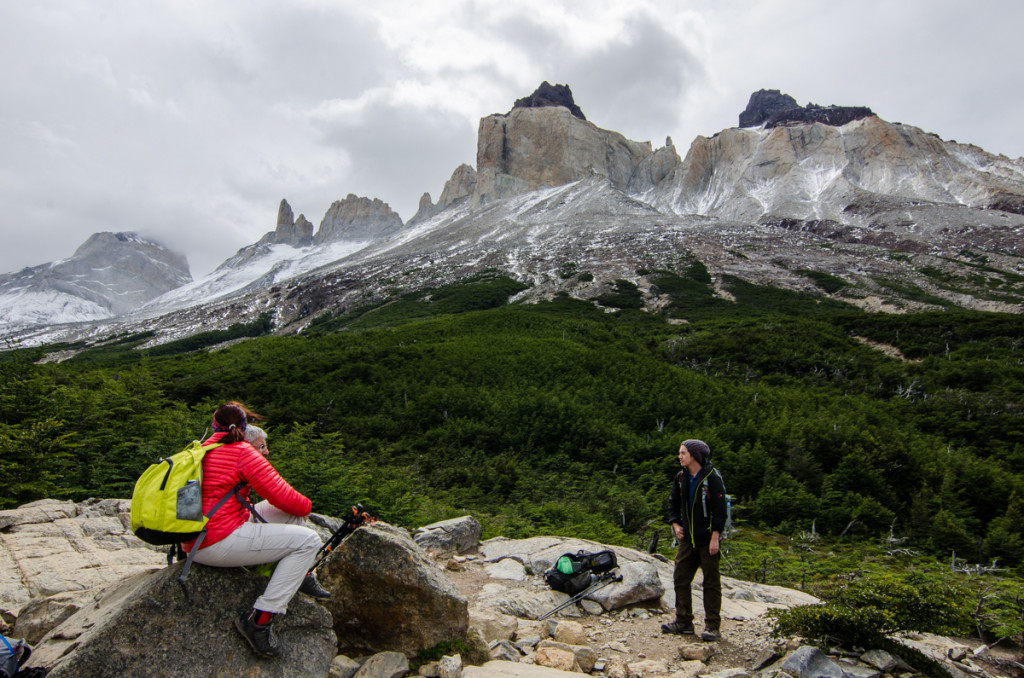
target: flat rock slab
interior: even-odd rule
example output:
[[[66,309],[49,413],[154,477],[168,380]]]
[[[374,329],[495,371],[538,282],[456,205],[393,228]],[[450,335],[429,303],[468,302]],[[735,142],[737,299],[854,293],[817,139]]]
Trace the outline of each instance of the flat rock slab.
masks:
[[[71,591],[86,591],[120,581],[139,572],[166,565],[166,555],[137,539],[127,527],[130,501],[113,499],[81,504],[47,499],[0,512],[0,612],[16,618],[30,601]]]
[[[463,668],[463,678],[560,678],[573,677],[578,678],[583,674],[523,663],[503,661],[490,661],[481,666],[471,666]]]

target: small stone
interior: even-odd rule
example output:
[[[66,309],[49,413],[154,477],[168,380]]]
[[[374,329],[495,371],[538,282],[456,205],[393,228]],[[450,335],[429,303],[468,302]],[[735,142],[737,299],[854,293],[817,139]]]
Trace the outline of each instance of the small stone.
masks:
[[[628,664],[629,671],[634,675],[640,676],[655,675],[662,675],[668,673],[668,666],[663,662],[655,660],[646,660],[636,662],[632,662]]]
[[[682,663],[678,670],[671,674],[670,678],[696,678],[697,676],[702,674],[706,666],[703,662],[697,661],[688,661]]]
[[[489,645],[489,655],[492,659],[519,662],[522,654],[519,649],[510,642],[506,640],[496,640]]]
[[[898,659],[891,654],[882,650],[871,650],[861,655],[860,659],[870,665],[881,671],[886,672],[890,671],[898,665]]]
[[[679,647],[678,652],[680,657],[686,660],[693,661],[698,661],[705,662],[715,654],[715,646],[702,644],[687,644]]]
[[[352,678],[362,665],[354,660],[344,655],[337,655],[330,664],[328,678]]]
[[[454,654],[456,655],[444,656],[439,663],[439,678],[462,678],[463,663],[460,654]]]
[[[440,673],[439,662],[430,662],[423,665],[418,669],[417,675],[427,678],[439,678]]]
[[[537,651],[534,656],[534,662],[538,665],[565,671],[575,671],[579,672],[580,668],[575,656],[572,652],[552,647],[546,647]]]
[[[749,666],[752,671],[760,671],[773,663],[779,658],[779,654],[774,649],[765,649],[757,653],[752,659]]]
[[[582,645],[586,644],[586,634],[583,626],[577,622],[563,621],[558,623],[553,634],[554,640],[563,643],[571,645]]]

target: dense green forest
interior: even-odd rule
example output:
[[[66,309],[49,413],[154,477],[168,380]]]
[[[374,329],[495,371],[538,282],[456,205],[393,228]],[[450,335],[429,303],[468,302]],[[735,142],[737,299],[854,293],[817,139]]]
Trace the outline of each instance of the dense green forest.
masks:
[[[923,313],[869,314],[827,296],[783,291],[728,278],[723,282],[736,301],[714,297],[706,269],[696,261],[672,271],[645,271],[666,301],[663,316],[639,310],[640,290],[622,279],[596,305],[566,297],[528,306],[505,303],[522,285],[495,273],[447,287],[402,295],[343,314],[323,316],[297,336],[272,336],[273,317],[142,350],[148,335],[112,337],[64,362],[39,363],[46,353],[75,346],[12,350],[0,355],[0,509],[43,497],[127,497],[143,467],[203,435],[215,406],[234,398],[266,416],[273,464],[323,512],[337,514],[359,501],[393,523],[413,526],[472,511],[485,524],[485,536],[557,533],[634,546],[643,529],[662,524],[679,441],[691,436],[706,440],[734,498],[736,524],[791,535],[808,531],[845,540],[875,540],[891,531],[917,551],[1024,570],[1024,425],[1024,325],[1019,316],[947,309]]]

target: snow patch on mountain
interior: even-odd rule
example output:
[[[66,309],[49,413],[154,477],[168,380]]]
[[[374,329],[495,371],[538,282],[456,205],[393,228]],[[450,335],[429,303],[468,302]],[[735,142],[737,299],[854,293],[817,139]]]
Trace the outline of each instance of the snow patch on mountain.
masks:
[[[44,324],[58,324],[84,322],[104,319],[111,315],[109,310],[95,303],[74,295],[54,290],[40,291],[22,288],[17,290],[9,290],[0,295],[0,325],[10,330]]]
[[[204,277],[164,294],[148,303],[133,315],[142,314],[147,316],[220,299],[252,289],[266,288],[304,274],[326,265],[342,260],[367,246],[368,242],[337,241],[323,245],[298,248],[287,245],[270,245],[259,255],[236,267],[223,266]]]

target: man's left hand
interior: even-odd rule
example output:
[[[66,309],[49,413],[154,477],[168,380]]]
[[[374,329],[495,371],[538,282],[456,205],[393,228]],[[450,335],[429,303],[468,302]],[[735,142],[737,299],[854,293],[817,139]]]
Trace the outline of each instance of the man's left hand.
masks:
[[[718,532],[713,532],[711,538],[709,546],[709,551],[710,555],[717,555],[720,550],[720,538]]]

